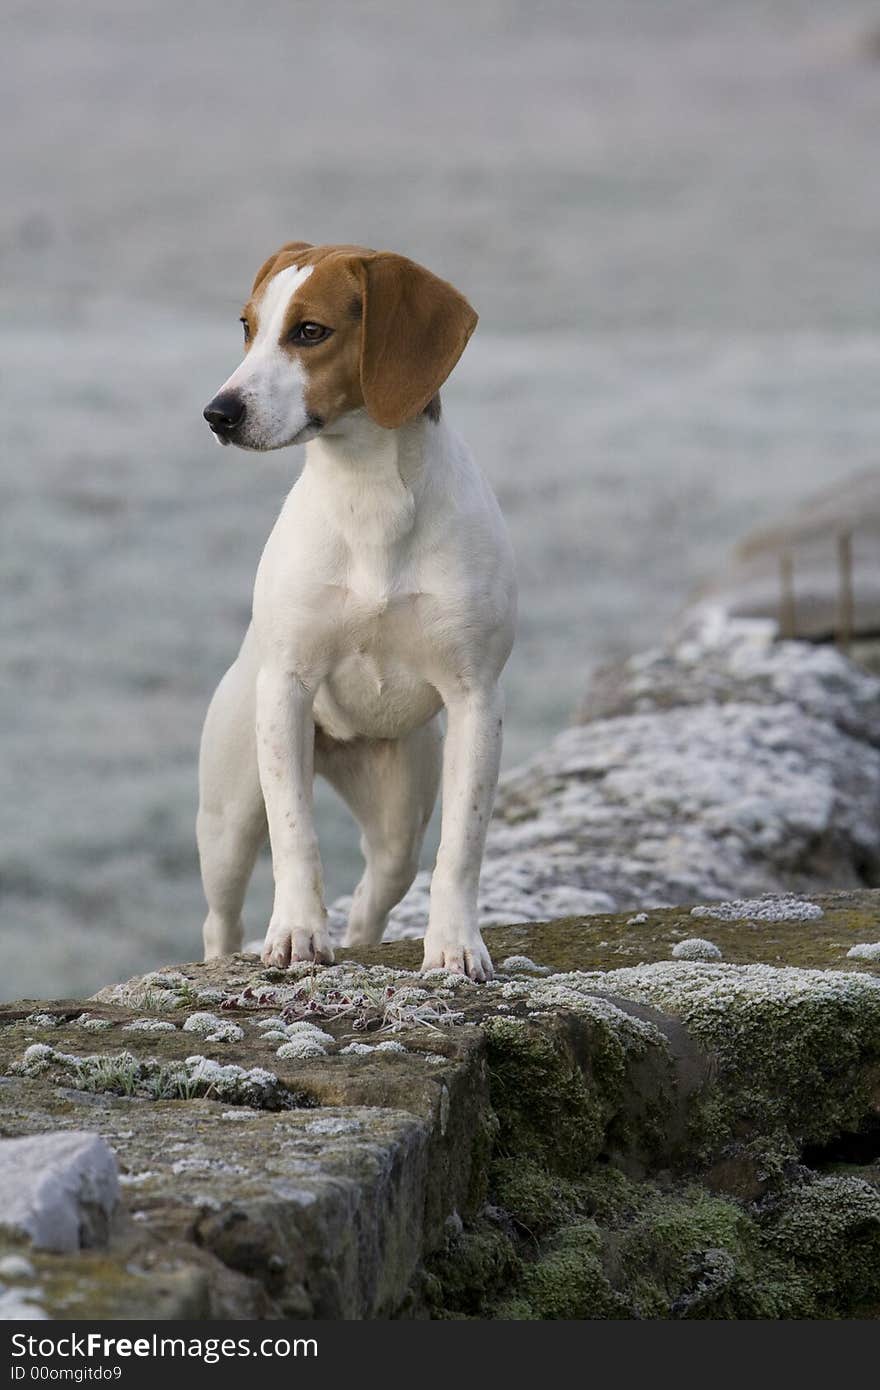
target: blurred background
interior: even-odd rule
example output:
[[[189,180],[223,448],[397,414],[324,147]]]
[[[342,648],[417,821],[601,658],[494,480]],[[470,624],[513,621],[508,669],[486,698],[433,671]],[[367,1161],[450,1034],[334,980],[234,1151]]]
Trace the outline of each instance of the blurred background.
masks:
[[[539,748],[566,722],[595,663],[653,642],[739,534],[877,459],[880,428],[880,6],[876,0],[664,0],[449,1],[432,7],[398,0],[124,0],[5,0],[0,136],[2,607],[0,858],[4,996],[73,994],[199,952],[203,907],[194,844],[197,744],[206,703],[244,633],[258,554],[301,462],[298,450],[260,457],[215,447],[200,410],[240,358],[239,310],[259,263],[284,240],[351,241],[404,252],[455,283],[480,309],[481,326],[444,393],[445,408],[492,479],[513,532],[522,590],[519,640],[508,670],[507,766]],[[322,792],[318,810],[329,897],[350,889],[360,869],[356,833],[343,808]],[[249,936],[265,928],[272,885],[264,862],[247,904]]]

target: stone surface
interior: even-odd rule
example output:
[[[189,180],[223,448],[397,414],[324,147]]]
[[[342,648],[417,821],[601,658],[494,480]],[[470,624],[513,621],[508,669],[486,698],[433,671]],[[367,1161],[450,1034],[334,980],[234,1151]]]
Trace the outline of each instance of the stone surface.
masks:
[[[266,972],[254,956],[188,965],[109,987],[93,1000],[13,1005],[0,1012],[0,1115],[6,1136],[99,1134],[118,1158],[122,1199],[108,1247],[53,1255],[9,1234],[0,1255],[0,1296],[24,1316],[81,1317],[822,1317],[873,1314],[880,1306],[880,964],[846,952],[878,934],[880,893],[854,892],[809,899],[822,915],[794,916],[790,897],[757,903],[753,922],[730,913],[711,922],[724,964],[669,959],[673,945],[694,936],[689,907],[622,914],[488,929],[489,948],[505,968],[489,987],[442,972],[416,976],[420,943],[404,940],[351,954],[332,967]],[[205,1012],[206,996],[216,1017],[234,1029],[187,1030],[186,1021]],[[291,1040],[314,1037],[318,1052],[287,1052]],[[171,1024],[161,1031],[129,1028],[136,1018]]]
[[[37,1249],[64,1252],[105,1245],[118,1197],[117,1163],[105,1140],[95,1133],[72,1131],[0,1140],[0,1226],[9,1233],[24,1236]]]
[[[865,886],[880,882],[880,681],[830,647],[775,642],[772,624],[743,621],[702,626],[679,644],[642,654],[598,672],[584,700],[578,725],[565,731],[535,758],[508,774],[500,784],[481,880],[481,922],[516,922],[694,901]],[[428,910],[429,875],[423,872],[390,919],[386,938],[423,936]],[[348,899],[337,902],[330,913],[335,940],[342,940]]]

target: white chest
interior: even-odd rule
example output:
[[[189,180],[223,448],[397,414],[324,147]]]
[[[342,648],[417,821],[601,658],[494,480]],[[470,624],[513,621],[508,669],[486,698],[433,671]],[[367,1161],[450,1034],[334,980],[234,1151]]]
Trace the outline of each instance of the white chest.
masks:
[[[417,425],[412,448],[406,431],[379,431],[366,448],[313,441],[308,450],[306,468],[286,502],[261,561],[254,597],[254,626],[263,661],[282,666],[315,692],[315,718],[335,737],[394,738],[430,719],[441,705],[440,689],[454,689],[484,670],[497,673],[509,652],[514,592],[506,541],[494,499],[459,444],[454,446],[440,423],[424,443],[424,423]]]
[[[261,631],[271,633],[274,646],[285,653],[285,663],[317,688],[314,717],[332,737],[396,737],[432,717],[441,702],[429,679],[430,652],[423,621],[431,602],[422,590],[422,569],[416,535],[414,502],[397,481],[377,500],[371,493],[368,504],[348,509],[336,488],[331,508],[322,506],[324,496],[291,496],[263,557],[255,595],[255,620]]]

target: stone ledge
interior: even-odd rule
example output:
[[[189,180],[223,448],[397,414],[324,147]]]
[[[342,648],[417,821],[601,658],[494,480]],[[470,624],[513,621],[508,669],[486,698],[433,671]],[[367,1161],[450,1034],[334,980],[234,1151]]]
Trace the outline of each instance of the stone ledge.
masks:
[[[880,939],[880,893],[865,891],[800,900],[770,899],[694,915],[689,907],[488,929],[487,939],[501,973],[490,987],[445,974],[414,975],[420,944],[404,941],[341,956],[337,968],[273,972],[246,956],[170,969],[105,989],[93,1001],[10,1005],[0,1013],[2,1124],[7,1137],[76,1130],[101,1135],[118,1157],[123,1207],[106,1250],[54,1256],[7,1236],[7,1253],[22,1251],[32,1275],[0,1275],[7,1292],[54,1317],[746,1317],[871,1315],[880,1294],[880,966],[846,955],[851,946]],[[722,962],[671,959],[673,945],[698,935],[721,949]]]

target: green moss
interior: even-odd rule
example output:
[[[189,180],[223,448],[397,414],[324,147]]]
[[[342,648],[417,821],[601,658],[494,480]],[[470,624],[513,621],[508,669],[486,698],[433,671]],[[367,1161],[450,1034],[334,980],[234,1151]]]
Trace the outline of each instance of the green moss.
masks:
[[[562,1222],[576,1219],[583,1211],[583,1192],[580,1186],[523,1157],[501,1157],[493,1164],[490,1177],[492,1201],[502,1208],[522,1231],[534,1237],[538,1237],[555,1228]]]
[[[626,1297],[612,1287],[603,1266],[603,1237],[598,1227],[592,1222],[582,1222],[564,1229],[534,1263],[524,1268],[518,1289],[519,1297],[533,1309],[533,1316],[542,1319],[612,1319],[633,1317],[633,1309]]]
[[[489,1237],[485,1220],[477,1231],[458,1237],[432,1269],[438,1284],[436,1307],[445,1315],[509,1319],[770,1319],[833,1316],[837,1308],[851,1306],[856,1289],[830,1288],[812,1276],[799,1261],[766,1241],[760,1222],[736,1202],[713,1196],[697,1185],[666,1191],[651,1183],[634,1183],[606,1168],[574,1183],[552,1186],[532,1172],[543,1201],[542,1225],[528,1231],[495,1227]],[[875,1296],[875,1283],[868,1279],[859,1298]]]
[[[768,1248],[782,1256],[801,1271],[823,1306],[844,1310],[880,1299],[880,1192],[871,1184],[855,1176],[832,1175],[818,1178],[787,1192],[774,1207],[765,1227],[765,1240]]]
[[[647,909],[645,923],[633,922],[634,910],[561,919],[551,922],[488,927],[483,936],[495,962],[510,955],[523,954],[558,971],[614,969],[622,964],[668,960],[672,945],[686,937],[705,936],[720,948],[725,961],[738,964],[767,963],[880,974],[880,965],[846,959],[846,952],[854,943],[880,940],[880,891],[869,889],[811,896],[810,901],[823,906],[824,916],[811,920],[762,920],[759,932],[744,923],[692,918],[687,907]],[[407,969],[418,969],[423,949],[421,940],[389,941],[372,948],[357,947],[337,951],[338,961],[349,959]]]
[[[866,1062],[872,1051],[880,1062],[880,998],[836,1003],[826,997],[802,998],[797,1003],[797,1025],[793,1026],[789,1010],[771,1001],[744,1000],[741,1007],[728,1009],[723,1031],[698,1025],[695,1030],[722,1055],[727,1086],[737,1085],[740,1113],[753,1124],[758,1119],[762,1127],[784,1115],[789,1126],[794,1125],[813,1142],[820,1142],[843,1129],[856,1127],[869,1110],[876,1074]]]
[[[506,1233],[483,1220],[470,1230],[453,1235],[444,1250],[431,1261],[429,1269],[430,1282],[426,1288],[434,1316],[484,1316],[483,1309],[496,1293],[517,1283],[520,1267],[520,1260],[514,1243]]]
[[[708,1154],[717,1154],[721,1139],[745,1175],[743,1186],[786,1193],[785,1201],[759,1206],[708,1190],[692,1177],[668,1175],[666,1183],[634,1179],[608,1161],[611,1132],[620,1125],[621,1100],[632,1088],[633,1066],[642,1065],[610,1018],[497,1018],[486,1021],[491,1099],[497,1114],[498,1137],[489,1170],[490,1217],[481,1217],[432,1263],[434,1316],[515,1319],[662,1318],[762,1319],[835,1317],[880,1297],[880,1193],[859,1179],[833,1178],[806,1186],[802,1200],[791,1197],[791,1159],[797,1143],[785,1126],[755,1134],[754,1114],[783,1115],[788,1102],[797,1113],[807,1102],[796,1086],[786,1095],[785,1065],[807,1065],[827,1045],[832,1073],[868,1045],[864,1037],[832,1043],[817,1017],[808,1021],[805,1037],[791,1041],[792,1021],[784,998],[775,1000],[785,1022],[775,1040],[782,1079],[770,1092],[769,1073],[746,1078],[746,1068],[721,1066],[693,1109]],[[741,1042],[760,1031],[757,1022],[736,1019],[734,1029]],[[773,1032],[773,1010],[757,1011],[765,1032]],[[847,1273],[847,1247],[855,1240],[858,1252],[853,1272]],[[813,1225],[824,1229],[822,1240],[812,1238]],[[783,1054],[787,1045],[797,1054],[797,1063]]]
[[[619,1276],[629,1290],[640,1318],[771,1318],[809,1316],[813,1305],[804,1280],[764,1250],[760,1231],[752,1217],[737,1202],[713,1196],[694,1184],[667,1194],[653,1187],[640,1215],[613,1236]]]
[[[538,1320],[538,1315],[533,1305],[524,1297],[509,1297],[497,1301],[493,1309],[492,1317],[497,1320],[512,1321],[523,1321]]]
[[[783,1101],[772,1104],[769,1098],[732,1086],[724,1086],[723,1081],[714,1089],[708,1088],[697,1098],[688,1115],[686,1151],[691,1169],[708,1171],[719,1162],[734,1160],[739,1168],[747,1158],[754,1171],[757,1184],[756,1195],[785,1181],[788,1168],[799,1159],[802,1144],[782,1120],[786,1108]]]
[[[599,1090],[589,1087],[578,1061],[556,1031],[527,1020],[496,1018],[487,1020],[484,1026],[488,1042],[488,1060],[492,1101],[499,1118],[498,1152],[525,1157],[562,1175],[580,1172],[600,1152],[605,1136],[605,1113]]]
[[[702,1106],[695,1107],[691,1134],[705,1152],[727,1140],[766,1135],[766,1162],[771,1165],[796,1154],[804,1144],[823,1144],[841,1132],[859,1130],[870,1115],[880,1079],[880,992],[866,981],[836,972],[764,971],[760,978],[738,976],[722,967],[701,967],[701,975],[683,982],[655,977],[638,996],[680,1017],[691,1035],[716,1057],[719,1068]]]

